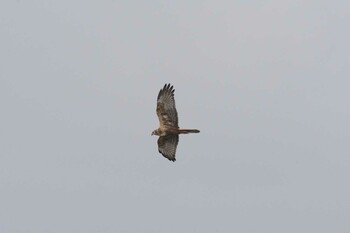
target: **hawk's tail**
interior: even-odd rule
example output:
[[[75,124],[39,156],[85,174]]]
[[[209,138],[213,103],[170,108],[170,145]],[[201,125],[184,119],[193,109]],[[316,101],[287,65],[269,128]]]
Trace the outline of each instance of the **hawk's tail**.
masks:
[[[200,131],[196,129],[179,129],[179,133],[182,134],[195,133],[199,133]]]

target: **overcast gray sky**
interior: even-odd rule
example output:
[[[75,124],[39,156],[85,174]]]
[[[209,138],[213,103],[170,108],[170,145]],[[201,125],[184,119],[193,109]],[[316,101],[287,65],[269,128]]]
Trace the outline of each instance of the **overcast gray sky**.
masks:
[[[350,3],[345,1],[300,0],[232,1],[46,1],[3,0],[0,4],[0,230],[5,233],[96,233],[123,232],[127,233],[184,232],[207,233],[218,232],[269,233],[350,232],[350,144],[349,104],[350,68]],[[181,136],[176,160],[173,164],[157,152],[156,138],[149,135],[159,126],[155,112],[157,92],[167,82],[173,83],[181,127],[200,128],[201,134]]]

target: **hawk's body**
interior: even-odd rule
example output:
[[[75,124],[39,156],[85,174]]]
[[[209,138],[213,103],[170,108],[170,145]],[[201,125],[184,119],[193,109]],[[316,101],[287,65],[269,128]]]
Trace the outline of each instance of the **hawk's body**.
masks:
[[[175,104],[174,93],[175,90],[173,88],[170,84],[165,84],[163,88],[159,92],[157,99],[157,108],[156,110],[160,125],[158,129],[153,131],[151,135],[156,135],[160,136],[158,140],[158,149],[161,154],[165,157],[172,161],[176,160],[175,158],[176,150],[179,139],[179,134],[197,133],[201,132],[196,129],[180,129],[178,125],[178,116]]]

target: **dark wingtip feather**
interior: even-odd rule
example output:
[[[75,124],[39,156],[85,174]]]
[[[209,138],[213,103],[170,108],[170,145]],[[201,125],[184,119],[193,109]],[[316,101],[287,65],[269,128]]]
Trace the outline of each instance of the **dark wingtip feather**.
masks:
[[[165,93],[170,93],[173,97],[174,95],[175,89],[172,87],[174,86],[169,83],[167,83],[162,87],[164,88],[160,89],[157,99],[159,99],[161,95],[163,95]]]
[[[172,90],[173,88],[173,84],[172,86],[169,82],[168,84],[165,84],[163,88],[165,91],[165,89],[168,90]]]
[[[164,157],[173,162],[177,161],[176,160],[176,158],[171,158],[167,156],[167,155],[163,153],[159,150],[157,151],[164,156]]]
[[[163,93],[163,89],[161,89],[158,94],[157,99],[158,100],[162,94]]]
[[[174,162],[176,161],[175,157],[173,158],[167,157],[167,156],[163,154],[163,155],[171,161]]]

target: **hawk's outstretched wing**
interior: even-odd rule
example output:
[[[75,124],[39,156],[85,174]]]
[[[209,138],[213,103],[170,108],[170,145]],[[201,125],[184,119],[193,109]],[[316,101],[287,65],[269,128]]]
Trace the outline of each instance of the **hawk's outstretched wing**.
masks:
[[[176,160],[175,158],[176,150],[179,140],[179,136],[177,135],[165,135],[167,136],[163,136],[159,137],[158,142],[158,147],[159,153],[160,153],[166,158],[174,162]]]
[[[169,84],[165,84],[163,88],[159,92],[157,99],[157,107],[156,111],[159,119],[160,124],[160,128],[162,128],[173,127],[178,128],[178,116],[175,104],[174,93],[175,90],[172,88],[174,87]]]

